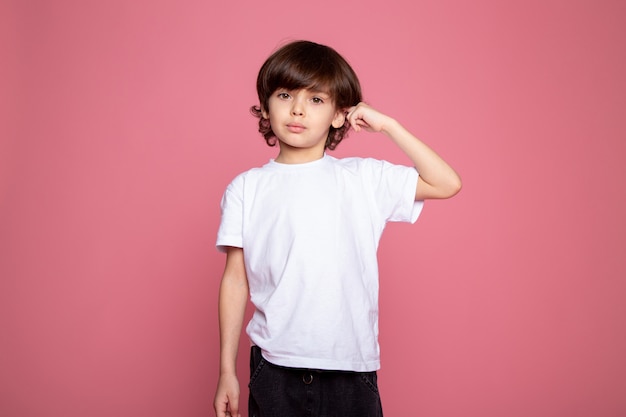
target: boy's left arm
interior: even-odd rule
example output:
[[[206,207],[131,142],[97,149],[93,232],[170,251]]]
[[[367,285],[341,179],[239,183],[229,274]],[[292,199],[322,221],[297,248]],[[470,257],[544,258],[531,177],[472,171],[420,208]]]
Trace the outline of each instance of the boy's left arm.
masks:
[[[417,138],[393,118],[381,113],[364,103],[360,103],[349,109],[346,118],[356,133],[362,129],[372,132],[382,132],[392,140],[413,162],[420,176],[417,186],[415,196],[415,200],[450,198],[461,190],[461,179],[454,169],[449,165],[434,151],[423,142]]]

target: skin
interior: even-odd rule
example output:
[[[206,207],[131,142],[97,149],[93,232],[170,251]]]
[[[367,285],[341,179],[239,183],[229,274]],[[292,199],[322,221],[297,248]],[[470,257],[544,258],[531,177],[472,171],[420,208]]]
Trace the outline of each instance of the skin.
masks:
[[[337,128],[348,122],[355,132],[365,131],[383,133],[410,158],[419,173],[419,179],[415,193],[415,200],[444,199],[453,196],[461,190],[461,180],[457,173],[436,153],[402,126],[399,122],[364,103],[345,109],[337,109],[328,93],[303,89],[292,91],[279,89],[269,98],[268,109],[262,111],[263,117],[270,120],[272,129],[279,141],[280,152],[274,161],[281,163],[292,164],[311,162],[324,157],[325,143],[330,126]],[[214,404],[217,417],[240,416],[239,407],[240,389],[236,374],[236,359],[245,310],[249,294],[248,283],[244,264],[243,249],[231,247],[227,249],[226,265],[222,278],[219,295],[220,350],[220,374]]]
[[[329,94],[322,92],[305,89],[293,91],[279,89],[270,97],[268,105],[272,112],[263,111],[263,117],[270,120],[270,124],[274,133],[279,140],[279,153],[275,161],[281,163],[295,164],[309,162],[321,158],[324,152],[325,142],[331,125],[337,128],[342,126],[345,121],[345,113],[340,109],[336,109]]]
[[[393,118],[381,113],[364,103],[360,103],[349,109],[346,117],[352,128],[357,132],[364,130],[371,132],[381,132],[391,139],[411,160],[419,173],[419,180],[416,189],[415,200],[436,199],[444,199],[452,197],[460,191],[462,185],[459,175],[434,151],[423,142],[417,138]]]
[[[227,251],[226,263],[220,287],[219,296],[220,352],[220,374],[214,404],[217,417],[234,416],[240,417],[239,406],[240,389],[236,373],[236,361],[241,331],[249,292],[247,278],[244,265],[243,252],[241,248],[229,247]]]

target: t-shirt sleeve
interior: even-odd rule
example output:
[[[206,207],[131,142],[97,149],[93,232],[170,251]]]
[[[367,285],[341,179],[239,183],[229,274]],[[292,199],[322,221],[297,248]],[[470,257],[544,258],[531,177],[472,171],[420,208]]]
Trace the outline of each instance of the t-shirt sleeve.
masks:
[[[417,184],[419,177],[417,170],[413,167],[392,164],[386,161],[369,160],[371,170],[373,190],[377,206],[381,214],[386,221],[415,223],[423,208],[424,201],[415,201],[415,195]]]
[[[224,252],[228,246],[243,248],[243,177],[239,176],[232,181],[227,187],[223,195],[221,202],[221,218],[220,225],[218,230],[216,246],[219,251]]]

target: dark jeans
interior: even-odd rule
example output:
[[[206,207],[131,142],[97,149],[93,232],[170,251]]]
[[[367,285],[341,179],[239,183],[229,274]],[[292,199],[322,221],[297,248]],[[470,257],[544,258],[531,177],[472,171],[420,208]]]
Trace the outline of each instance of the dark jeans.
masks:
[[[253,346],[251,350],[250,367],[250,377],[249,417],[379,417],[383,416],[380,398],[377,385],[377,372],[360,372],[330,371],[290,368],[278,366],[270,363],[262,357],[260,348]]]

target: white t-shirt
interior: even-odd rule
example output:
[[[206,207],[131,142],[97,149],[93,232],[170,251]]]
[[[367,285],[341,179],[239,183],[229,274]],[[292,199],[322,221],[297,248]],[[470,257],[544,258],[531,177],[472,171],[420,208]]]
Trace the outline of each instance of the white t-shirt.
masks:
[[[387,221],[415,222],[424,204],[413,200],[419,175],[414,168],[372,159],[353,158],[339,159],[326,155],[322,159],[303,164],[280,164],[272,160],[261,168],[255,168],[239,175],[227,187],[221,203],[222,215],[216,246],[223,251],[226,246],[243,247],[250,296],[256,311],[246,329],[251,342],[260,347],[266,360],[281,366],[332,370],[371,371],[379,369],[378,320],[378,278],[377,247]]]

